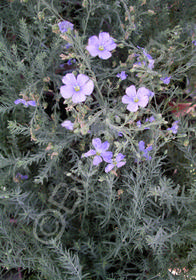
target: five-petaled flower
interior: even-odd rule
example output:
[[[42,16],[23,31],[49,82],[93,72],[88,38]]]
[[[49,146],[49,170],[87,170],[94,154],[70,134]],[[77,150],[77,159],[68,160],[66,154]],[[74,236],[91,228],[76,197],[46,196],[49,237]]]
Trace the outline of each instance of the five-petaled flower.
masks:
[[[60,94],[61,94],[63,98],[67,99],[72,97],[73,104],[74,103],[78,103],[82,102],[86,100],[86,96],[91,95],[94,89],[94,84],[92,80],[87,76],[83,74],[79,74],[76,79],[73,73],[68,73],[63,77],[62,82],[66,85],[61,86],[60,89]]]
[[[172,127],[167,129],[168,131],[172,131],[173,134],[177,134],[177,133],[179,126],[176,124],[180,121],[176,121],[172,123]]]
[[[111,53],[110,52],[116,48],[116,43],[115,43],[113,38],[111,37],[110,37],[109,33],[105,32],[101,32],[100,34],[99,32],[99,37],[95,36],[95,35],[93,36],[88,39],[88,45],[86,48],[89,52],[91,56],[95,57],[96,56],[100,56],[98,57],[105,60],[110,58],[111,57]]]
[[[105,172],[107,173],[109,172],[116,166],[119,168],[126,164],[126,161],[122,161],[125,157],[123,154],[119,153],[116,157],[116,158],[112,160],[112,163],[109,163],[105,168]]]
[[[136,112],[137,111],[139,106],[141,107],[145,107],[148,103],[149,99],[148,94],[149,96],[149,91],[147,88],[143,87],[139,88],[137,92],[136,93],[136,89],[134,85],[132,85],[126,89],[126,96],[125,94],[122,98],[122,103],[127,104],[128,104],[127,109],[132,112]]]
[[[145,142],[144,141],[140,141],[138,144],[139,149],[142,153],[144,157],[148,160],[151,160],[152,158],[153,157],[149,156],[148,152],[152,150],[152,145],[151,145],[146,148],[145,147]]]
[[[168,85],[170,82],[171,76],[168,77],[162,78],[159,79],[163,82],[163,83]]]
[[[69,130],[73,130],[74,125],[71,121],[67,120],[65,120],[62,124],[61,122],[61,126],[64,127]]]
[[[87,153],[83,154],[84,155],[81,157],[85,157],[94,156],[93,163],[93,165],[99,165],[103,160],[108,163],[110,163],[112,162],[112,158],[113,154],[111,151],[107,151],[110,145],[109,142],[106,141],[102,143],[100,139],[98,138],[94,138],[92,141],[93,147],[94,145],[95,150],[93,149],[89,150]]]
[[[25,101],[27,100],[22,99],[18,99],[13,102],[16,104],[16,105],[20,103],[21,103],[26,107],[31,106],[36,107],[36,102],[33,100]]]
[[[73,30],[73,28],[74,24],[73,24],[68,21],[61,21],[63,22],[59,22],[58,25],[61,32],[64,33],[68,31],[69,30]]]
[[[127,77],[128,75],[124,72],[126,71],[122,71],[122,72],[117,74],[116,77],[120,78],[121,80],[125,80]]]

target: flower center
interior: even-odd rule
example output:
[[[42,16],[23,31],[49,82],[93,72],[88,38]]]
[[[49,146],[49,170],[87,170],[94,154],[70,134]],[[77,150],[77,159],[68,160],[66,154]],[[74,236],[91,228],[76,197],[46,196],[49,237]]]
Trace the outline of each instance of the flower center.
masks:
[[[137,98],[138,97],[134,98],[134,102],[136,103],[140,100]]]
[[[76,92],[80,91],[80,87],[78,86],[77,86],[74,88]]]
[[[101,45],[101,47],[100,45],[98,49],[101,51],[105,50],[104,49],[104,46]]]

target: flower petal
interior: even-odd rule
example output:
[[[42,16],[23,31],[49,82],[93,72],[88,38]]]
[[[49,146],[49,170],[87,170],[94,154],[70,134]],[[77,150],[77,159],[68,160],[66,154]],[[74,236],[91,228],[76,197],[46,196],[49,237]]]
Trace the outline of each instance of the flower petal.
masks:
[[[99,35],[99,41],[101,41],[101,43],[106,42],[110,39],[110,36],[108,32],[100,32]]]
[[[73,130],[74,125],[71,121],[67,120],[65,120],[62,124],[61,122],[61,126],[64,127],[69,130]]]
[[[127,104],[132,103],[133,102],[133,98],[126,95],[125,94],[122,98],[122,103]]]
[[[138,109],[138,103],[135,103],[134,100],[131,104],[130,102],[128,106],[127,105],[127,110],[129,110],[131,112],[136,112]]]
[[[64,85],[66,86],[61,86],[60,89],[60,94],[61,94],[63,98],[67,99],[71,97],[72,97],[72,96],[74,93],[75,92],[73,87],[70,85]]]
[[[27,104],[31,106],[36,107],[36,102],[33,100],[29,100],[31,101],[27,101]]]
[[[95,36],[91,36],[88,40],[88,45],[97,45],[98,47],[99,41],[98,37],[94,35]]]
[[[153,147],[152,146],[153,145],[148,146],[146,149],[147,151],[151,151]]]
[[[101,149],[101,144],[102,146],[101,140],[98,138],[94,138],[92,141],[92,143],[95,149],[97,150]]]
[[[149,89],[145,88],[146,87],[142,87],[138,89],[137,94],[139,96],[145,96],[143,95],[149,96]]]
[[[145,151],[145,142],[144,141],[140,141],[138,144],[140,152],[141,151]]]
[[[18,99],[13,102],[16,104],[16,105],[20,103],[25,104],[23,105],[28,105],[26,101],[23,99]]]
[[[75,75],[73,73],[69,73],[67,74],[62,78],[62,82],[67,85],[72,85],[74,87],[76,84],[77,86],[77,83]]]
[[[134,85],[129,86],[127,89],[126,87],[126,91],[125,91],[128,96],[131,97],[135,97],[136,95],[136,89]]]
[[[139,100],[137,104],[142,107],[146,107],[146,105],[147,105],[149,100],[147,96],[141,96],[143,97],[139,97]]]
[[[82,92],[86,95],[91,95],[94,89],[94,84],[92,80],[89,80],[82,88]]]
[[[82,87],[83,86],[87,83],[90,79],[88,76],[83,74],[79,74],[77,77],[77,82],[78,86]]]
[[[112,164],[108,164],[105,168],[105,172],[107,173],[111,171],[114,167],[116,165]]]
[[[72,95],[72,99],[73,103],[77,103],[84,102],[86,100],[86,96],[84,95],[82,91],[78,92],[76,92]]]
[[[90,54],[90,55],[94,57],[98,55],[99,51],[98,48],[99,47],[94,45],[90,45],[86,47],[86,48]]]
[[[104,59],[104,60],[108,59],[112,56],[110,52],[106,50],[102,51],[98,51],[98,54],[99,58]]]
[[[117,45],[116,46],[116,42],[115,44],[113,40],[112,39],[109,43],[108,41],[106,45],[105,43],[105,48],[107,51],[111,51],[115,49]]]
[[[113,153],[111,151],[107,151],[102,153],[101,154],[101,155],[103,159],[105,162],[110,163],[112,162]]]
[[[102,158],[101,157],[96,155],[93,160],[93,165],[97,165],[96,166],[102,162]]]
[[[123,154],[119,153],[116,157],[116,161],[119,162],[125,158],[125,156]]]
[[[87,152],[88,153],[83,154],[83,157],[87,157],[92,156],[96,154],[96,151],[92,149]]]
[[[119,168],[125,165],[126,163],[126,161],[122,161],[116,164],[118,165],[115,165]]]
[[[104,141],[106,142],[102,143],[101,147],[103,153],[104,151],[105,153],[106,149],[107,151],[110,145],[108,141]]]

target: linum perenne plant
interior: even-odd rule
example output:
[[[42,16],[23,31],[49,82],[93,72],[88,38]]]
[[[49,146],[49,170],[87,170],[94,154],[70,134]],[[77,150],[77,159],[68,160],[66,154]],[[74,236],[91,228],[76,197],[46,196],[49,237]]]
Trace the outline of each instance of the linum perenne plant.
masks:
[[[172,13],[178,7],[168,6],[167,2],[127,1],[83,1],[81,5],[73,1],[44,1],[15,1],[6,4],[0,12],[2,19],[0,60],[1,116],[0,170],[1,191],[0,195],[1,225],[0,257],[3,275],[7,270],[18,269],[24,279],[92,279],[142,279],[184,279],[183,270],[190,279],[194,274],[195,248],[194,237],[195,185],[196,179],[194,150],[195,142],[194,113],[178,118],[170,112],[170,103],[187,97],[194,102],[190,84],[183,90],[182,80],[190,78],[193,72],[195,48],[191,22],[173,24]],[[180,269],[182,274],[176,276],[171,273]]]

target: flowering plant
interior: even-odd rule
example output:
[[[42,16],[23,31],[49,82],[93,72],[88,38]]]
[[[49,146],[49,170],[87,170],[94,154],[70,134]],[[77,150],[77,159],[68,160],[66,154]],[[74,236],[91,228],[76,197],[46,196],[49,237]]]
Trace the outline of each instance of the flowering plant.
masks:
[[[1,216],[0,243],[1,279],[10,278],[9,273],[16,271],[19,278],[29,280],[35,279],[46,280],[117,279],[158,280],[180,278],[191,279],[195,274],[195,200],[196,169],[195,164],[195,66],[195,26],[193,22],[193,10],[179,1],[156,1],[100,0],[64,1],[9,0],[0,10],[1,25],[0,48],[0,209]],[[173,276],[174,269],[182,275]]]
[[[92,140],[92,143],[95,149],[96,150],[92,149],[87,152],[88,153],[83,154],[83,158],[84,157],[94,156],[93,163],[93,165],[97,165],[101,163],[103,160],[108,163],[112,161],[113,152],[107,151],[110,145],[109,142],[105,141],[103,144],[99,138],[96,138]]]
[[[126,90],[126,96],[125,94],[122,98],[122,102],[125,104],[128,104],[127,109],[128,110],[132,112],[136,112],[138,110],[139,106],[142,107],[146,107],[146,104],[147,106],[149,100],[148,95],[149,95],[149,91],[147,88],[143,87],[139,88],[137,92],[136,89],[134,85],[130,85]]]
[[[68,73],[70,74],[67,74],[63,77],[62,82],[66,85],[61,86],[60,91],[61,94],[63,98],[68,99],[68,98],[72,98],[73,103],[80,103],[85,101],[86,100],[86,96],[88,96],[92,94],[94,88],[94,84],[92,80],[87,76],[83,74],[79,74],[76,79],[73,73]]]
[[[108,59],[112,56],[110,52],[116,48],[116,43],[115,43],[113,38],[111,37],[110,37],[109,33],[105,32],[101,32],[98,37],[94,35],[88,39],[88,45],[86,48],[90,54],[90,55],[94,57],[96,56],[100,56],[98,57],[105,60]]]

